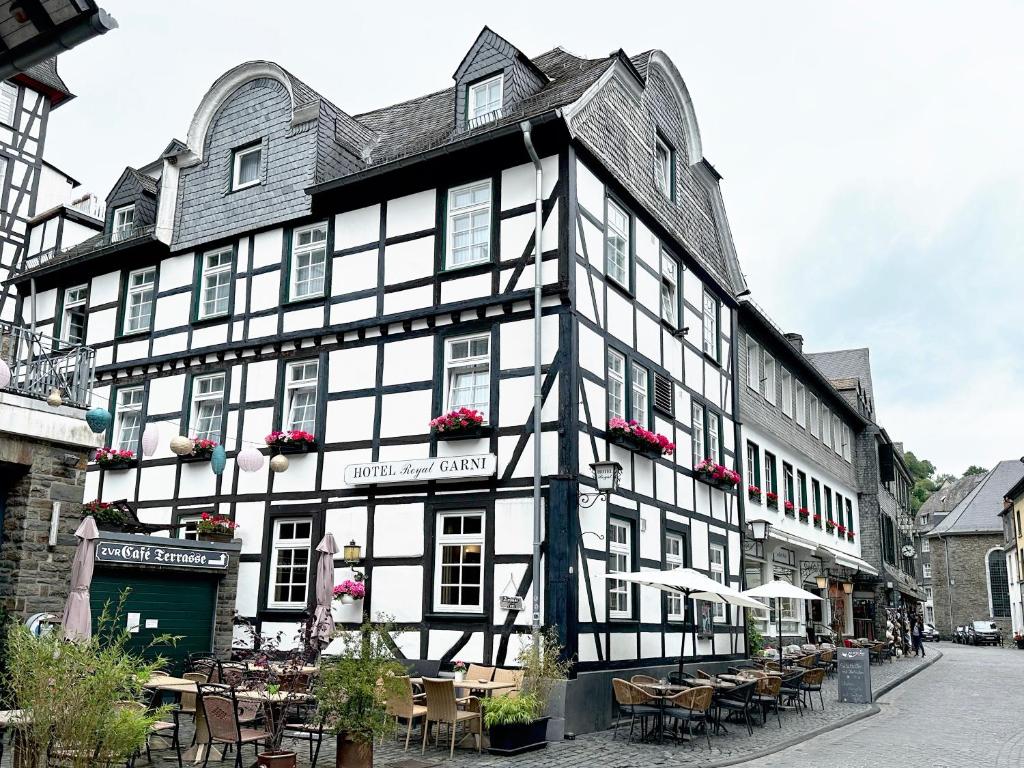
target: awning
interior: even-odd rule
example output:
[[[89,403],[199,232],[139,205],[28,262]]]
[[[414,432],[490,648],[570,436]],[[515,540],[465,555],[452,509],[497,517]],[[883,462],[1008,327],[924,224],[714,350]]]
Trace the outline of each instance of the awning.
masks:
[[[827,556],[833,558],[838,565],[856,570],[874,576],[878,576],[878,571],[872,566],[865,561],[849,554],[839,551],[822,544],[821,548]]]

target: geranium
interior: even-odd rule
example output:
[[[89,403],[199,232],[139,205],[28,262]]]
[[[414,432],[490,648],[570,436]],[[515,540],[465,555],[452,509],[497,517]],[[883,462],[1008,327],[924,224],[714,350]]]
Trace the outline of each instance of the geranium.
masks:
[[[798,509],[798,514],[801,519],[805,521],[809,518],[810,513],[807,508],[802,507]]]
[[[219,444],[214,441],[209,439],[192,437],[193,449],[191,453],[192,457],[205,457],[207,458],[211,456],[214,448]]]
[[[827,530],[830,531],[834,530],[836,527],[836,522],[830,519],[828,520],[827,520],[825,525]]]
[[[855,535],[854,531],[850,530],[847,531],[847,536],[850,541],[854,541]]]
[[[91,516],[99,524],[123,524],[128,521],[125,513],[120,509],[108,503],[97,499],[86,503],[82,507],[82,518]]]
[[[467,669],[467,664],[461,660],[453,661],[453,671],[458,672],[465,672]]]
[[[300,430],[291,430],[289,431],[275,431],[266,436],[265,441],[268,446],[299,445],[311,445],[316,442],[313,434]]]
[[[813,516],[813,524],[817,527],[821,527],[821,521],[822,519],[820,513],[815,513]]]
[[[741,476],[736,472],[715,462],[709,458],[705,458],[696,466],[694,471],[700,476],[720,484],[724,484],[730,486],[736,486],[741,480]]]
[[[478,427],[482,425],[484,420],[484,415],[481,411],[465,407],[460,407],[433,419],[429,423],[429,427],[439,433],[451,432]]]
[[[608,421],[608,430],[611,434],[621,438],[642,450],[656,450],[662,455],[669,455],[675,452],[675,444],[665,436],[646,429],[634,420],[626,420],[618,417],[614,417]]]
[[[334,599],[340,599],[343,595],[348,595],[355,599],[363,599],[365,595],[365,586],[362,582],[346,579],[340,584],[335,586],[333,590],[333,595]]]
[[[102,467],[123,466],[129,464],[135,460],[135,455],[133,451],[129,450],[121,450],[108,447],[103,447],[96,450],[94,460]]]
[[[847,530],[845,526],[841,524],[837,524],[836,528],[840,536],[847,534]]]
[[[770,491],[766,493],[767,505],[773,508],[777,508],[778,504],[778,494],[774,492]]]
[[[198,533],[214,534],[227,534],[232,532],[239,527],[237,523],[225,516],[219,515],[213,515],[203,512],[196,524],[196,529]]]
[[[748,489],[748,496],[751,500],[755,501],[760,502],[761,498],[761,490],[758,486],[754,485],[749,485],[747,491]]]
[[[792,501],[786,500],[784,503],[784,508],[786,513],[790,515],[794,513],[795,509],[795,505]]]

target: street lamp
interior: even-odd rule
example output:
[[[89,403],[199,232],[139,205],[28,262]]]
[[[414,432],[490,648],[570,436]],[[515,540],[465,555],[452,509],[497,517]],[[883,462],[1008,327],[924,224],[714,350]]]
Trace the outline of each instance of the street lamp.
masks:
[[[353,569],[353,578],[358,582],[364,579],[363,573],[355,570],[354,569],[361,559],[361,546],[356,543],[353,538],[348,544],[343,547],[343,556],[345,563]]]
[[[579,503],[581,507],[589,508],[599,499],[607,500],[609,494],[617,490],[622,469],[621,463],[615,461],[601,461],[590,464],[597,488],[598,493],[579,493]]]
[[[827,588],[828,584],[828,579],[827,575],[818,575],[815,580],[817,587],[823,590]]]
[[[767,540],[771,526],[771,522],[766,519],[756,518],[748,520],[748,525],[750,529],[750,536],[753,541],[759,542],[763,542]]]
[[[845,581],[842,586],[844,593],[848,595],[852,594],[854,590],[854,583],[851,581]]]

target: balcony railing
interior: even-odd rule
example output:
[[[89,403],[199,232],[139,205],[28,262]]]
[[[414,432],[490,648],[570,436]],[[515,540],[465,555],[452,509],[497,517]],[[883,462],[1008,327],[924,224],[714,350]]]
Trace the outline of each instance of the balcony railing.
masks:
[[[155,237],[155,225],[140,225],[113,231],[102,235],[95,236],[65,250],[50,248],[35,254],[25,256],[14,272],[15,276],[50,266],[67,262],[90,255],[114,245],[124,244],[137,240],[149,240]]]
[[[95,363],[95,351],[87,346],[71,344],[21,326],[0,321],[0,356],[11,368],[12,378],[5,390],[31,397],[45,399],[56,389],[64,404],[84,408],[90,407]]]

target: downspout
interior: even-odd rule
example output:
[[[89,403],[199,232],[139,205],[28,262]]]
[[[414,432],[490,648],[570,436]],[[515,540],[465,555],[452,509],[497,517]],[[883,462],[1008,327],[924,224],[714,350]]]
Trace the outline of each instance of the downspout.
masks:
[[[950,626],[950,632],[952,636],[954,625],[952,613],[952,589],[953,585],[950,578],[949,560],[948,545],[948,541],[944,535],[938,537],[943,541],[944,549],[945,573],[947,585],[947,593],[948,615]]]
[[[533,540],[532,563],[533,580],[532,611],[532,636],[535,649],[539,649],[541,624],[540,605],[542,526],[541,500],[542,372],[541,360],[542,346],[541,320],[542,278],[543,184],[543,174],[542,165],[532,142],[530,121],[522,121],[521,126],[525,147],[536,170],[534,255],[535,259],[533,308],[534,332],[534,356],[533,377],[534,381],[533,426]]]

